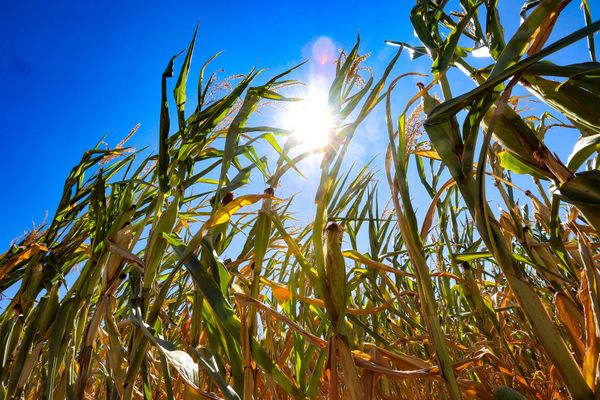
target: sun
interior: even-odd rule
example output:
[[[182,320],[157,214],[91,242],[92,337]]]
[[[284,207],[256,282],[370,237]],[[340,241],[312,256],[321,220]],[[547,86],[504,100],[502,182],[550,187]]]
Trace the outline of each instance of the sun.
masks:
[[[327,103],[328,95],[325,91],[313,88],[309,90],[307,95],[302,97],[303,100],[289,104],[284,117],[284,123],[291,131],[294,137],[299,143],[298,147],[305,151],[314,151],[325,147],[329,142],[330,135],[335,125],[335,119]]]

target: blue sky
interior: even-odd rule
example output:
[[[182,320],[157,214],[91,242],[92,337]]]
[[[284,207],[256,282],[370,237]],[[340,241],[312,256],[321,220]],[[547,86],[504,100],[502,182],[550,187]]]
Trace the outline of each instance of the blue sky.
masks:
[[[108,144],[114,145],[138,123],[142,126],[130,144],[155,150],[157,141],[161,73],[170,57],[186,47],[198,21],[200,27],[192,71],[196,73],[201,63],[217,51],[225,51],[214,65],[226,69],[222,76],[247,72],[252,66],[267,67],[275,74],[310,56],[310,47],[319,37],[330,37],[337,46],[349,48],[360,31],[363,51],[372,51],[370,64],[379,70],[395,51],[382,43],[384,39],[416,42],[407,16],[413,2],[401,0],[370,2],[324,1],[271,1],[249,2],[236,1],[112,2],[37,1],[5,2],[0,17],[0,123],[4,150],[0,162],[2,195],[0,199],[0,215],[2,222],[0,233],[0,253],[34,221],[40,223],[48,210],[50,219],[60,196],[65,177],[84,151],[90,148],[106,133]],[[562,24],[557,27],[557,34],[568,33],[582,26],[582,18],[575,1],[567,10]],[[511,15],[503,20],[509,32],[517,26],[521,1],[503,0],[502,11]],[[403,56],[398,72],[418,70],[420,64],[412,64]],[[568,54],[581,55],[586,50],[583,42]]]
[[[137,147],[156,147],[160,98],[160,77],[169,58],[186,47],[198,21],[200,27],[193,68],[197,71],[201,62],[217,51],[224,50],[215,65],[226,70],[221,76],[246,72],[253,66],[267,67],[274,73],[303,60],[303,49],[320,36],[330,36],[339,46],[350,47],[359,31],[362,35],[364,48],[376,51],[384,49],[383,40],[413,34],[408,24],[407,9],[400,1],[382,1],[377,7],[364,4],[359,7],[343,1],[274,1],[252,2],[233,1],[143,2],[103,2],[29,1],[4,3],[0,19],[0,124],[5,151],[0,160],[0,184],[4,195],[0,197],[0,214],[3,220],[0,235],[0,249],[6,248],[9,242],[31,226],[32,221],[41,222],[47,210],[51,216],[60,197],[63,182],[71,167],[79,161],[82,152],[90,148],[106,133],[108,144],[114,145],[139,122],[142,126],[130,143]]]

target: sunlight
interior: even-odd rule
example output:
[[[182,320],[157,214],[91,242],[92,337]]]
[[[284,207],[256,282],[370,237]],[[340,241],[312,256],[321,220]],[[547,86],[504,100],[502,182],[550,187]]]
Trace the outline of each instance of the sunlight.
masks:
[[[328,107],[327,100],[327,92],[311,88],[307,96],[303,96],[304,100],[295,103],[289,104],[288,109],[284,117],[284,123],[292,131],[294,136],[299,143],[299,147],[304,151],[312,151],[323,147],[329,143],[330,132],[334,126],[334,118]]]

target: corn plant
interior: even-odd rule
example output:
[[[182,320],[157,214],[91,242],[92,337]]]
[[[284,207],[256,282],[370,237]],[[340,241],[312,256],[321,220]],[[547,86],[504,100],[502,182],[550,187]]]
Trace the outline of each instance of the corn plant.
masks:
[[[216,56],[201,65],[194,102],[187,98],[197,31],[185,52],[170,59],[162,76],[158,155],[129,149],[122,143],[111,149],[96,144],[69,173],[56,213],[48,223],[32,230],[0,256],[0,292],[15,292],[0,314],[0,398],[217,399],[349,398],[354,399],[591,399],[599,397],[600,312],[598,262],[599,195],[597,150],[600,126],[595,108],[600,88],[593,33],[599,29],[586,0],[582,4],[585,27],[548,45],[549,36],[569,1],[527,1],[522,10],[522,21],[513,37],[505,37],[496,1],[437,2],[418,0],[409,15],[420,43],[389,42],[401,47],[379,75],[368,68],[358,40],[349,52],[340,52],[326,102],[334,121],[323,149],[300,150],[300,139],[289,130],[267,124],[256,113],[286,112],[268,107],[301,101],[288,88],[298,83],[290,78],[302,64],[265,79],[270,72],[255,69],[222,83],[208,72]],[[385,161],[383,171],[348,158],[349,150],[361,136],[364,120],[381,118],[385,138],[379,151]],[[304,223],[296,196],[286,197],[288,176],[302,174],[303,161],[316,153],[321,161],[315,181],[314,206]],[[578,131],[581,136],[567,161],[560,159],[544,140],[552,129]],[[573,65],[555,65],[546,58],[578,40],[587,40],[590,60]],[[409,83],[412,63],[403,61],[403,50],[430,58],[431,71],[416,88]],[[522,107],[523,95],[529,92],[545,104],[541,117]],[[460,95],[451,77],[456,70],[472,79],[474,88]],[[472,52],[487,48],[492,66],[474,68]],[[405,104],[397,100],[399,88],[413,97]],[[261,154],[268,146],[277,157],[272,163]],[[169,82],[181,60],[177,82]],[[491,199],[502,205],[498,212],[489,206]],[[516,175],[532,178],[526,187]]]

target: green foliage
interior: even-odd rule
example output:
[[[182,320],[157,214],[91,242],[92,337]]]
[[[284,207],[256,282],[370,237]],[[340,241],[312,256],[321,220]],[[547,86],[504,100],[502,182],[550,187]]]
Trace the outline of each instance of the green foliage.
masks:
[[[281,197],[292,174],[301,175],[303,162],[311,153],[298,150],[298,139],[280,127],[255,125],[257,111],[267,102],[294,102],[284,88],[296,82],[287,78],[299,65],[260,83],[265,71],[252,69],[227,90],[218,92],[215,79],[203,76],[215,55],[200,68],[196,109],[185,108],[197,31],[189,44],[173,93],[178,129],[172,133],[168,105],[168,79],[174,75],[176,55],[163,72],[158,155],[98,146],[87,152],[67,177],[54,219],[30,233],[0,256],[0,293],[12,287],[17,292],[0,315],[0,399],[25,398],[189,399],[330,398],[491,399],[554,398],[593,399],[599,394],[600,305],[598,262],[600,210],[598,155],[600,77],[593,39],[600,22],[593,22],[588,1],[582,2],[585,27],[546,45],[569,0],[527,1],[522,10],[523,20],[514,35],[506,38],[496,1],[437,2],[418,0],[408,15],[420,43],[389,42],[401,47],[379,76],[362,69],[359,39],[349,53],[341,53],[328,93],[328,106],[336,118],[326,147],[314,151],[322,162],[315,183],[314,216],[308,223],[294,217],[297,199]],[[348,166],[347,154],[365,119],[382,116],[387,132],[384,172],[373,171],[370,164]],[[406,85],[408,73],[392,78],[404,47],[416,57],[429,56],[433,78],[416,89]],[[545,59],[579,40],[588,40],[590,61],[558,66]],[[548,130],[581,134],[565,163],[545,141]],[[522,107],[513,91],[530,92],[552,109],[537,117]],[[449,76],[457,68],[473,80],[473,88],[460,95]],[[472,51],[487,46],[492,66],[472,67]],[[395,97],[400,86],[414,95],[398,112]],[[270,147],[278,157],[272,164],[262,155]],[[430,203],[414,205],[416,192]]]

